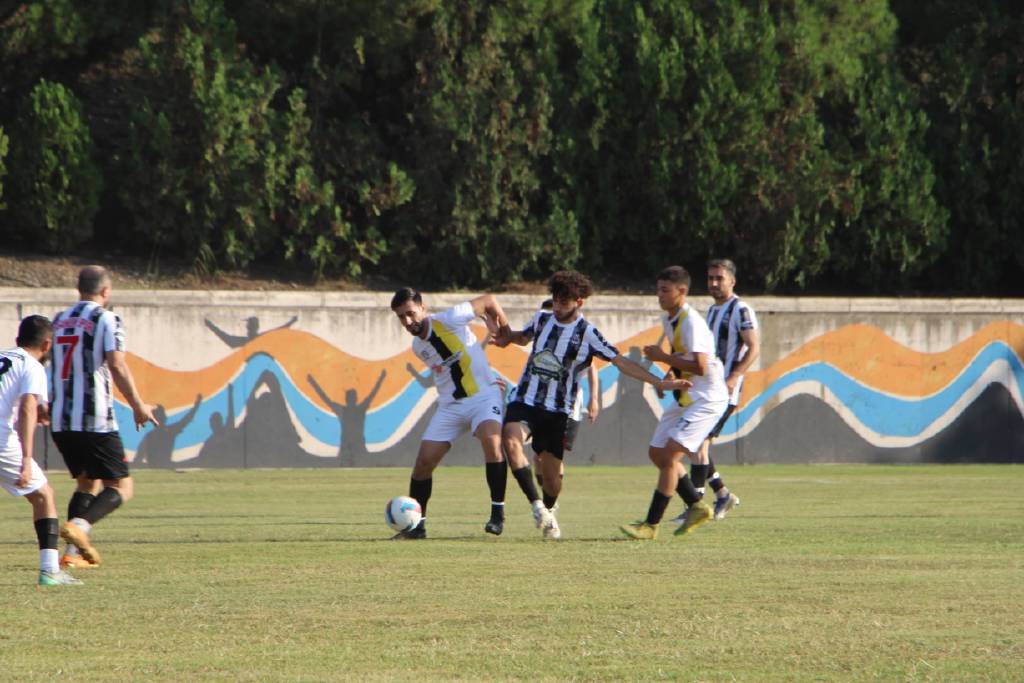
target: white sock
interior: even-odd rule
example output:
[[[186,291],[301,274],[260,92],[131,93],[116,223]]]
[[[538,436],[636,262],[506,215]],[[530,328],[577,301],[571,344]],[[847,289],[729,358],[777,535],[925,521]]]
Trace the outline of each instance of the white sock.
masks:
[[[91,523],[80,517],[77,517],[69,521],[74,524],[84,531],[87,534],[91,532]]]
[[[40,571],[45,572],[55,572],[59,570],[58,555],[58,551],[55,549],[40,549]]]

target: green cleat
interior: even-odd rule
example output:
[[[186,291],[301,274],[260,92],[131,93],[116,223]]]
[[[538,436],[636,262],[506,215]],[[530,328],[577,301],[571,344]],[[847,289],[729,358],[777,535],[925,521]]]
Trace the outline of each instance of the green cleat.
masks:
[[[38,581],[38,585],[43,586],[76,585],[83,585],[82,581],[74,577],[70,574],[62,570],[55,571],[40,571]]]
[[[631,524],[622,525],[620,529],[625,535],[631,538],[641,540],[652,540],[657,537],[658,529],[658,525],[652,525],[645,522],[638,522]]]
[[[713,515],[712,509],[703,501],[698,501],[689,508],[686,520],[674,533],[677,536],[686,535],[699,526],[712,519]]]

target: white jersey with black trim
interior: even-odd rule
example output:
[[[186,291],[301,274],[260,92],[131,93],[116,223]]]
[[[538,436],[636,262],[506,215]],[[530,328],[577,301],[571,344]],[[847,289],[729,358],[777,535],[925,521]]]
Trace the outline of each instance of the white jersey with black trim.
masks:
[[[81,301],[54,317],[53,326],[51,430],[55,432],[68,431],[106,433],[118,431],[118,425],[114,412],[114,397],[111,376],[106,363],[106,352],[126,350],[125,335],[120,317],[92,301]]]
[[[673,376],[691,381],[694,385],[686,391],[675,390],[673,394],[678,404],[683,407],[687,407],[696,400],[715,401],[725,401],[728,397],[728,391],[724,379],[723,366],[715,352],[712,335],[706,323],[687,302],[674,316],[666,315],[663,319],[664,332],[670,344],[672,353],[681,355],[684,360],[694,360],[694,354],[699,352],[707,354],[707,369],[703,376],[694,375],[672,368]]]
[[[754,310],[744,301],[735,295],[722,304],[713,304],[707,311],[707,322],[713,337],[717,356],[722,361],[725,377],[729,376],[737,362],[745,353],[747,348],[741,333],[748,330],[757,330],[759,326]],[[743,382],[742,376],[737,383],[730,399],[730,405],[737,405]]]
[[[522,332],[534,340],[531,353],[516,389],[516,400],[532,406],[554,412],[563,412],[572,417],[580,397],[579,386],[595,356],[610,362],[619,355],[618,349],[606,341],[599,331],[582,316],[569,323],[559,323],[551,312],[541,311],[535,315],[531,322]]]
[[[47,382],[45,370],[39,362],[20,347],[0,351],[0,452],[14,448],[18,448],[20,444],[16,429],[18,410],[23,396],[31,394],[35,395],[40,403],[45,403],[48,399]]]
[[[428,326],[427,338],[423,339],[417,336],[413,338],[413,352],[432,370],[441,403],[448,403],[472,396],[495,383],[494,376],[483,347],[468,325],[477,317],[470,302],[463,302],[443,312],[428,316],[424,323]]]

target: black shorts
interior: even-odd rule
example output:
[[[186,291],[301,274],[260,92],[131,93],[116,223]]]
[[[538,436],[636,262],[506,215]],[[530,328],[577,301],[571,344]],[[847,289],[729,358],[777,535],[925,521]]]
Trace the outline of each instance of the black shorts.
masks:
[[[735,410],[736,406],[732,404],[729,404],[722,416],[710,433],[707,438],[710,440],[718,437],[724,427],[727,420]]]
[[[568,415],[563,412],[554,412],[528,405],[518,401],[510,404],[507,408],[505,418],[505,423],[517,422],[525,423],[532,435],[532,446],[535,453],[547,452],[559,459],[563,459],[566,438]]]
[[[573,419],[569,418],[566,426],[564,444],[564,449],[567,451],[572,451],[575,440],[578,434],[581,422]]]
[[[122,443],[118,432],[101,433],[89,432],[61,431],[52,433],[53,439],[59,450],[72,477],[77,478],[84,473],[91,479],[106,480],[120,480],[130,476],[129,470]]]

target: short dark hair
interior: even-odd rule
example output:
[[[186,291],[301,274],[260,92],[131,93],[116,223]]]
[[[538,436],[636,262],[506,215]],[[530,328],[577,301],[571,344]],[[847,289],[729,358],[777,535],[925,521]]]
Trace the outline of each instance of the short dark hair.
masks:
[[[587,276],[575,271],[557,271],[549,280],[549,290],[553,299],[586,299],[593,293],[593,285]]]
[[[40,315],[31,315],[26,317],[20,322],[16,342],[17,345],[24,348],[39,348],[47,338],[51,337],[53,332],[53,326],[50,320],[44,316]]]
[[[422,305],[422,297],[419,291],[410,287],[404,287],[396,291],[391,301],[391,309],[394,310],[406,302],[412,300],[418,305]]]
[[[78,276],[78,283],[77,288],[80,293],[86,295],[98,295],[105,285],[109,284],[110,278],[106,270],[102,266],[91,265],[81,269]]]
[[[707,264],[707,269],[716,268],[722,268],[728,271],[733,277],[735,280],[737,272],[735,263],[732,260],[725,258],[710,259]]]
[[[553,299],[549,298],[542,302],[540,308],[543,310],[553,310]]]
[[[687,270],[683,266],[674,265],[665,268],[657,274],[656,281],[669,281],[679,286],[684,286],[689,287],[691,283],[691,279]]]

